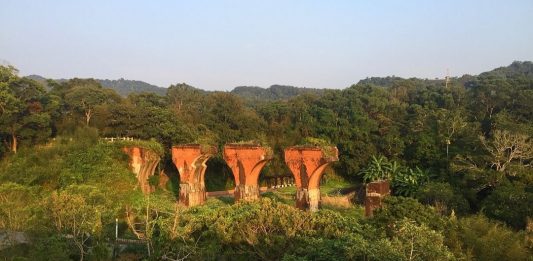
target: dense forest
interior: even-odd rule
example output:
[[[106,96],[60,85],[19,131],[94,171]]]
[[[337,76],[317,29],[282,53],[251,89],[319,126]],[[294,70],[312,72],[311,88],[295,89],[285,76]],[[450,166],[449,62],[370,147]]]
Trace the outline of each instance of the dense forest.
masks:
[[[108,260],[118,255],[120,260],[214,260],[531,260],[533,241],[533,62],[514,62],[510,65],[480,74],[437,80],[391,77],[366,79],[343,90],[324,90],[272,87],[267,90],[237,89],[232,92],[207,92],[185,84],[171,85],[164,95],[135,91],[124,97],[93,79],[48,80],[45,84],[27,77],[20,77],[14,67],[0,67],[0,217],[0,257],[7,260]],[[212,198],[203,207],[185,208],[175,204],[179,182],[169,154],[171,145],[194,143],[222,146],[232,142],[253,141],[272,147],[274,158],[261,173],[261,178],[290,174],[283,160],[283,148],[304,143],[309,138],[319,139],[338,147],[340,160],[327,171],[325,186],[336,183],[355,188],[371,180],[387,179],[391,181],[392,194],[372,218],[363,218],[361,205],[355,200],[348,208],[326,207],[315,213],[298,210],[281,194],[271,193],[256,202],[233,203]],[[161,146],[162,161],[156,174],[165,172],[172,180],[147,197],[141,193],[128,167],[128,160],[118,144],[106,142],[103,137],[132,137]],[[232,174],[219,154],[208,162],[206,181],[208,190],[230,189],[233,185]],[[147,245],[134,245],[118,250],[113,245],[116,221],[120,238],[143,238]]]

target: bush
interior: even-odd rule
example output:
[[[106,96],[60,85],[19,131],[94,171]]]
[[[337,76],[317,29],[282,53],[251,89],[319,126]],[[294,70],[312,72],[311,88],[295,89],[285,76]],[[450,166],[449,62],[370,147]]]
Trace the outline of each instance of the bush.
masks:
[[[470,259],[483,260],[527,260],[531,254],[525,245],[524,234],[514,232],[501,223],[490,220],[482,215],[477,215],[463,218],[458,221],[452,220],[451,225],[447,232],[448,243],[457,255],[466,254]]]
[[[392,241],[392,245],[396,252],[400,254],[404,260],[450,260],[454,258],[453,254],[448,249],[444,244],[444,236],[439,232],[432,230],[424,224],[418,225],[417,222],[404,218],[394,224],[394,235]]]
[[[482,203],[482,205],[485,214],[489,217],[500,220],[517,229],[525,229],[527,217],[533,217],[533,193],[526,191],[524,184],[516,183],[512,184],[508,183],[495,189]]]
[[[37,219],[34,215],[34,207],[37,201],[36,193],[34,188],[21,185],[14,183],[8,182],[0,185],[0,230],[22,231],[26,231],[34,225],[34,220]]]
[[[416,195],[416,197],[420,202],[434,206],[441,214],[448,215],[453,211],[462,214],[466,214],[470,209],[468,202],[462,195],[460,192],[454,190],[449,183],[430,182],[419,189]]]
[[[387,231],[390,236],[393,224],[397,221],[407,218],[414,221],[420,225],[426,225],[435,230],[443,230],[445,223],[445,219],[436,212],[434,208],[421,204],[416,199],[401,197],[389,196],[384,199],[383,206],[374,213],[374,218],[370,221],[378,227],[384,227],[389,229]]]
[[[375,256],[381,256],[382,248],[373,248],[376,232],[373,228],[363,224],[357,219],[329,210],[322,210],[316,213],[305,212],[288,205],[276,202],[269,199],[262,199],[256,202],[243,202],[215,209],[211,206],[203,206],[179,211],[173,216],[160,219],[161,234],[156,239],[157,259],[164,256],[176,258],[189,254],[192,259],[202,259],[263,260],[363,260],[368,257]],[[390,251],[389,255],[395,256]]]

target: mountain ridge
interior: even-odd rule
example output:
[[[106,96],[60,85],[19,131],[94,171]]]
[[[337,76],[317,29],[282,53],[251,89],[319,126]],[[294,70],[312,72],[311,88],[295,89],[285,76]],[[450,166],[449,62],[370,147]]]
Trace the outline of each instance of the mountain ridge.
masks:
[[[306,94],[310,94],[321,95],[326,89],[298,87],[287,85],[275,84],[266,88],[255,86],[239,86],[235,87],[229,92],[238,96],[252,101],[259,100],[286,100],[299,95]],[[113,89],[120,95],[125,97],[132,93],[139,93],[143,92],[154,93],[158,95],[165,96],[168,88],[158,86],[137,80],[128,80],[120,78],[116,80],[102,79],[96,79],[103,87]],[[478,76],[489,75],[497,75],[503,77],[508,77],[517,74],[522,74],[526,77],[533,77],[533,63],[530,61],[513,61],[510,65],[498,67],[489,71],[480,73]],[[360,80],[354,85],[367,84],[386,88],[391,87],[396,83],[403,80],[416,79],[429,83],[436,84],[444,84],[445,79],[404,78],[393,76],[388,76],[384,77],[369,77]],[[460,76],[455,76],[451,77],[452,81],[458,81],[463,86],[468,87],[472,86],[471,79],[475,76],[467,74]],[[48,79],[39,75],[29,75],[25,77],[44,83],[46,88]],[[54,81],[61,82],[66,81],[69,79],[55,79]],[[199,89],[205,92],[215,92],[213,91]]]

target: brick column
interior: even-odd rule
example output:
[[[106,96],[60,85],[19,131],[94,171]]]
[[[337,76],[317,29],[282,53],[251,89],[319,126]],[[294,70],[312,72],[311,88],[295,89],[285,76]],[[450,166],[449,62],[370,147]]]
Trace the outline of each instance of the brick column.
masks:
[[[123,150],[130,158],[129,165],[131,170],[136,176],[140,187],[143,193],[146,194],[153,192],[156,189],[150,185],[148,181],[149,177],[153,176],[156,168],[160,160],[160,156],[154,152],[148,149],[139,147],[135,147],[124,147]]]
[[[234,193],[235,197],[235,201],[244,200],[254,200],[259,198],[259,190],[258,181],[259,175],[262,169],[272,158],[272,154],[270,148],[257,145],[243,144],[228,144],[224,146],[224,158],[230,168],[231,169],[235,179],[235,188]]]
[[[365,203],[365,217],[372,217],[374,209],[380,208],[382,204],[382,199],[386,196],[390,194],[390,186],[388,180],[379,181],[373,182],[366,184]]]
[[[320,179],[322,176],[325,169],[331,162],[338,161],[338,151],[336,147],[327,147],[323,148],[310,146],[293,146],[285,149],[285,161],[294,176],[297,190],[296,195],[296,206],[301,209],[308,209],[311,211],[318,211],[320,200]]]
[[[203,204],[206,199],[205,183],[204,180],[206,168],[206,162],[212,155],[216,153],[216,147],[208,146],[203,147],[198,144],[188,144],[186,145],[181,145],[173,146],[171,150],[172,156],[172,160],[179,172],[180,176],[180,187],[179,202],[186,206],[194,206]]]

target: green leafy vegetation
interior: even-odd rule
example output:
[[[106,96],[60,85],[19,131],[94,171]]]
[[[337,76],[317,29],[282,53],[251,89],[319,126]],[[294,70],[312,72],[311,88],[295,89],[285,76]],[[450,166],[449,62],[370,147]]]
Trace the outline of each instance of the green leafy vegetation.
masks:
[[[41,82],[19,77],[15,68],[0,66],[0,258],[8,260],[111,260],[113,256],[124,259],[264,260],[530,260],[532,255],[531,231],[533,188],[533,68],[532,62],[515,62],[511,65],[477,75],[451,78],[447,85],[444,80],[405,79],[396,77],[370,78],[342,90],[301,90],[297,88],[271,87],[268,93],[240,88],[233,92],[206,92],[185,84],[171,85],[164,95],[130,92],[126,98],[107,88],[98,80],[80,79]],[[207,162],[205,181],[208,191],[233,189],[233,175],[221,156],[222,146],[237,141],[251,141],[255,144],[268,145],[272,159],[262,171],[260,178],[291,175],[283,159],[284,148],[301,144],[324,148],[336,146],[340,159],[325,171],[321,188],[323,203],[317,214],[294,209],[296,188],[287,187],[265,193],[261,201],[235,203],[233,198],[209,198],[206,205],[186,209],[175,204],[179,191],[179,176],[169,154],[172,145],[197,143],[204,147],[218,145],[218,153]],[[162,157],[156,173],[148,182],[157,188],[154,193],[143,196],[128,166],[129,158],[121,149],[128,146],[147,148]],[[370,220],[362,217],[361,194],[365,183],[386,179],[390,181],[392,192]],[[137,242],[114,248],[116,221],[119,237]],[[133,137],[134,141],[107,142],[104,137]],[[165,177],[169,180],[166,187],[158,187]]]

